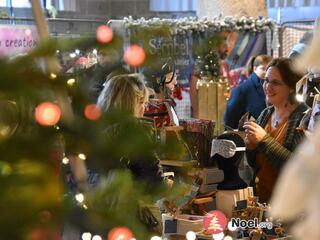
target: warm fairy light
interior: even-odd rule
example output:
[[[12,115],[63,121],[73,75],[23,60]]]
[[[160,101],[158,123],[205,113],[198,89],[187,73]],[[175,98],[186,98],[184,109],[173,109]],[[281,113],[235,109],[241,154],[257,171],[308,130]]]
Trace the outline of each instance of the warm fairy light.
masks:
[[[138,45],[131,45],[131,46],[127,48],[124,54],[124,61],[128,64],[134,67],[137,67],[144,63],[146,56],[143,48]]]
[[[75,52],[78,56],[80,54],[80,50],[78,49],[76,49]]]
[[[82,153],[81,153],[77,155],[79,156],[78,157],[82,160],[86,160],[86,155]]]
[[[97,49],[93,49],[93,54],[97,54],[98,53]]]
[[[88,209],[87,205],[83,204],[82,203],[82,207],[86,210]]]
[[[208,88],[210,86],[208,82],[206,85]]]
[[[86,106],[84,110],[84,114],[87,119],[95,121],[94,120],[100,119],[99,118],[101,117],[102,113],[101,109],[95,104],[90,104]]]
[[[152,236],[150,240],[162,240],[162,238],[158,236],[153,236],[153,238]]]
[[[84,200],[84,195],[81,193],[79,193],[75,195],[75,199],[80,203],[82,203]]]
[[[32,32],[29,28],[25,30],[25,35],[27,36],[31,36]]]
[[[67,80],[67,84],[70,86],[73,86],[75,84],[76,80],[73,78]]]
[[[62,159],[62,163],[66,165],[69,163],[69,159],[66,157],[65,157]]]
[[[60,130],[60,127],[59,126],[55,126],[53,127],[57,130]]]
[[[227,236],[222,240],[233,240],[231,236]]]
[[[111,28],[105,25],[102,25],[98,27],[96,31],[96,37],[97,41],[99,41],[101,43],[106,43],[110,42],[113,38],[113,32]]]
[[[221,233],[215,234],[212,235],[212,236],[214,240],[222,240],[224,238],[224,234],[222,231]]]
[[[231,221],[229,221],[227,226],[228,228],[228,230],[232,231],[232,232],[237,230],[237,228],[235,225],[234,227]]]
[[[58,50],[56,50],[56,53],[59,54],[61,52]]]
[[[61,116],[61,110],[59,106],[53,103],[49,102],[43,102],[36,107],[35,112],[35,118],[38,123],[45,126],[52,126],[54,125],[60,120]]]
[[[296,94],[296,98],[298,102],[304,102],[303,95],[299,94]]]
[[[72,58],[75,58],[76,56],[76,54],[75,53],[71,53],[68,55]]]
[[[52,73],[51,72],[50,77],[52,79],[54,79],[58,76],[56,74]]]
[[[91,240],[92,235],[91,234],[90,232],[84,232],[82,235],[82,240]]]
[[[186,239],[189,240],[195,240],[196,239],[196,235],[195,232],[191,231],[188,231],[186,234]]]
[[[98,235],[94,235],[96,236],[93,236],[92,240],[102,240],[102,237]]]
[[[131,230],[129,228],[125,227],[115,227],[117,228],[113,228],[108,234],[108,240],[131,240],[133,238],[133,234]]]

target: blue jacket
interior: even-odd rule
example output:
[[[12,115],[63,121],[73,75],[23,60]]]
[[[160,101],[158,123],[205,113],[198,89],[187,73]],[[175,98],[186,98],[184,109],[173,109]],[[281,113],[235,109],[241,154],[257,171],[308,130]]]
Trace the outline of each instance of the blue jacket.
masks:
[[[248,111],[256,120],[262,111],[266,106],[265,96],[262,85],[258,76],[253,72],[249,77],[247,81],[239,85],[234,89],[232,90],[230,99],[227,104],[226,111],[224,117],[224,124],[237,130],[238,126],[238,123],[242,116]]]

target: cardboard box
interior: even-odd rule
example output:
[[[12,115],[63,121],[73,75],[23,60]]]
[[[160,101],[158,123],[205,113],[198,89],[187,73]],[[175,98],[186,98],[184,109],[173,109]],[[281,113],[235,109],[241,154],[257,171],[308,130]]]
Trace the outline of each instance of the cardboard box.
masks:
[[[237,201],[243,200],[247,200],[249,196],[250,197],[253,196],[253,191],[252,187],[248,187],[244,189],[234,190],[219,190],[216,194],[216,202],[217,210],[219,210],[223,212],[228,218],[232,217],[232,212],[235,206]]]
[[[203,182],[203,184],[213,184],[222,182],[224,179],[224,172],[218,168],[214,167],[216,168],[204,168],[200,170],[200,177],[202,178]]]
[[[189,231],[199,232],[203,230],[204,225],[203,222],[204,216],[190,215],[184,215],[186,214],[174,216],[167,214],[162,214],[163,228],[163,236],[174,235],[184,235]]]

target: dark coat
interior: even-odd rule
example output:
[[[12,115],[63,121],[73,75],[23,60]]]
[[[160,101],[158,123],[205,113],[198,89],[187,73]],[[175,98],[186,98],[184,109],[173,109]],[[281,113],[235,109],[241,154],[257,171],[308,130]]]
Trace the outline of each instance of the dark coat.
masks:
[[[256,120],[262,111],[266,106],[265,96],[261,82],[257,75],[253,72],[249,77],[247,81],[239,85],[233,90],[232,89],[230,100],[228,101],[226,111],[224,117],[224,124],[234,129],[238,128],[239,121],[244,114],[248,111]]]

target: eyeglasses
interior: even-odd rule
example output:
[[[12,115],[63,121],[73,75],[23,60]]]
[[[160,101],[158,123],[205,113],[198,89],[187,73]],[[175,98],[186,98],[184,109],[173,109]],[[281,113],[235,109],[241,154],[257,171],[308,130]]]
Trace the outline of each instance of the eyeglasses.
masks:
[[[275,80],[277,79],[271,80],[270,80],[267,78],[265,78],[263,82],[263,85],[267,85],[267,84],[271,86],[272,87],[276,87],[274,88],[279,87],[283,85],[285,85],[279,80]]]

